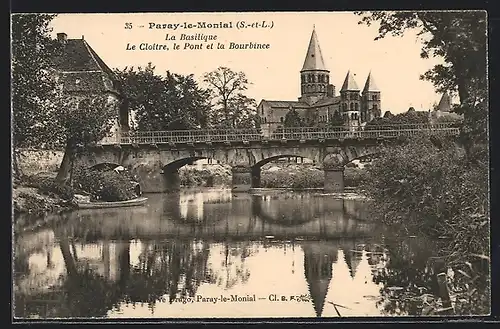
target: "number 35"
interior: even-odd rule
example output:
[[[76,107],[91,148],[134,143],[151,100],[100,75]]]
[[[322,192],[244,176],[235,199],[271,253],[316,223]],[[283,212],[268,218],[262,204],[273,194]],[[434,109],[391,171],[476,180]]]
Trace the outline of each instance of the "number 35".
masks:
[[[125,29],[132,29],[132,23],[125,23]]]

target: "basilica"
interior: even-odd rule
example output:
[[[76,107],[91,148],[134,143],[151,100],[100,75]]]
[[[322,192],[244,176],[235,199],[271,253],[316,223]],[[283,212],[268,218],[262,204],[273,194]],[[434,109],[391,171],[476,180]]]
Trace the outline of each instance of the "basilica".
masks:
[[[325,65],[321,51],[316,31],[313,29],[303,66],[300,73],[301,94],[297,101],[277,100],[262,100],[257,107],[258,113],[261,118],[261,126],[264,133],[271,133],[283,124],[287,113],[292,110],[296,111],[303,120],[310,126],[319,126],[326,125],[335,117],[343,119],[344,124],[352,127],[359,126],[381,115],[381,94],[370,71],[368,75],[362,91],[358,86],[353,74],[348,71],[338,96],[335,86],[330,83],[330,72]]]

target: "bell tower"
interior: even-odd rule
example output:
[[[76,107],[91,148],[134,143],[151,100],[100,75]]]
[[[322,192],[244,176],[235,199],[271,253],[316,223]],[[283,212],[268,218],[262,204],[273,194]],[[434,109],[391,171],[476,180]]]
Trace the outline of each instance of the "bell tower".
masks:
[[[362,93],[362,101],[361,118],[362,122],[368,122],[372,120],[377,117],[381,117],[381,93],[374,80],[371,72],[370,72],[365,83]]]
[[[329,75],[330,71],[326,69],[315,29],[314,27],[313,29],[308,48],[302,69],[300,72],[301,84],[301,95],[298,100],[311,105],[328,95],[333,97],[335,93],[334,88],[330,83],[330,79]]]
[[[348,71],[340,92],[341,98],[341,112],[344,119],[345,124],[349,126],[354,129],[361,124],[361,120],[360,97],[360,90],[351,72]]]

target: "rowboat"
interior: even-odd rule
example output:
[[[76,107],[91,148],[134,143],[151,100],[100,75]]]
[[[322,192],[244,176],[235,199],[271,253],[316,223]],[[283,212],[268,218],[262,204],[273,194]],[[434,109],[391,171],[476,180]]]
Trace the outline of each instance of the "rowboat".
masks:
[[[140,197],[133,199],[124,201],[106,202],[77,202],[77,205],[79,209],[91,209],[108,208],[121,207],[140,206],[145,204],[148,199],[145,197]]]

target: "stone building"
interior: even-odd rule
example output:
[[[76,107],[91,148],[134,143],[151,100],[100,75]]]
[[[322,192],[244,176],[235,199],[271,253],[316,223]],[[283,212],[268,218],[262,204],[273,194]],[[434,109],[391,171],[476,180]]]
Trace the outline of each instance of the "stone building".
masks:
[[[57,39],[62,45],[62,52],[53,60],[57,78],[64,93],[70,96],[83,99],[95,96],[103,96],[107,98],[108,103],[116,107],[117,113],[117,119],[112,129],[114,135],[109,138],[114,138],[118,132],[129,129],[129,118],[127,105],[122,96],[119,80],[114,73],[104,62],[86,41],[82,35],[82,39],[68,39],[67,33],[57,33]]]
[[[313,29],[306,55],[300,75],[301,94],[297,101],[273,100],[262,100],[257,108],[262,121],[261,125],[264,134],[269,134],[284,124],[286,114],[291,110],[295,110],[308,126],[319,126],[326,125],[336,116],[340,116],[346,125],[354,127],[360,126],[374,118],[380,116],[381,110],[381,92],[378,88],[370,71],[368,75],[362,91],[358,86],[352,73],[348,71],[338,94],[335,87],[330,80],[330,73],[324,62],[316,31]]]

